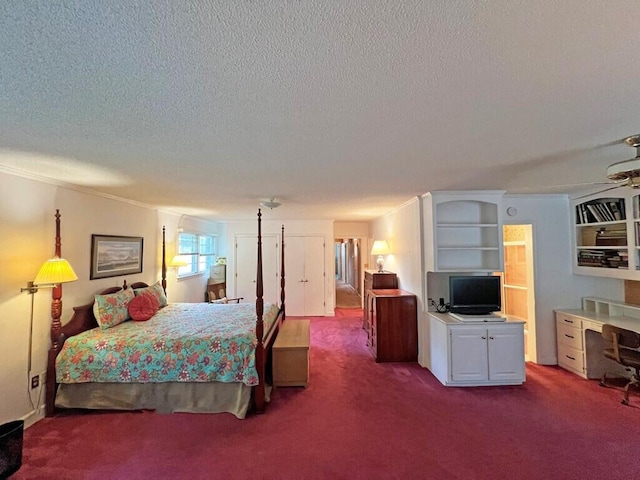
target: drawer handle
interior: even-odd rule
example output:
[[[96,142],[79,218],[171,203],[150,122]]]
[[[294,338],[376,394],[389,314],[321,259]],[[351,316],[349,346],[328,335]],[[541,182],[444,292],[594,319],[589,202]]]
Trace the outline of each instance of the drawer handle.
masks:
[[[573,320],[565,319],[563,319],[563,321],[569,323],[573,324],[574,322]]]
[[[576,359],[575,358],[568,355],[565,356],[570,359],[575,361]]]
[[[574,336],[570,335],[569,335],[565,333],[565,335],[567,338],[571,338],[571,339],[575,338]]]

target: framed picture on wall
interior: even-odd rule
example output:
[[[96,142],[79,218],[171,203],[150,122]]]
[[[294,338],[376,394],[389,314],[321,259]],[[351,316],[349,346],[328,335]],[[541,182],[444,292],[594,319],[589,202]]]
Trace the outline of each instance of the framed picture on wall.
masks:
[[[92,234],[90,280],[138,273],[142,273],[143,257],[143,237],[137,237],[106,235]]]

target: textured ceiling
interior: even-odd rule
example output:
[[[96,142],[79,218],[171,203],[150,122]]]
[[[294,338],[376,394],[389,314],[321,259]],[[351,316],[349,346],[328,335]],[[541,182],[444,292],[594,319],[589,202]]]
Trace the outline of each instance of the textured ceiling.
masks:
[[[637,59],[640,43],[636,1],[537,0],[491,0],[231,1],[5,0],[0,3],[0,168],[11,171],[23,170],[147,204],[213,219],[254,217],[259,201],[273,196],[284,205],[268,213],[270,218],[327,218],[358,221],[372,219],[427,191],[462,189],[505,189],[512,192],[547,192],[550,185],[604,180],[608,164],[636,156],[620,139],[640,132],[640,63]]]

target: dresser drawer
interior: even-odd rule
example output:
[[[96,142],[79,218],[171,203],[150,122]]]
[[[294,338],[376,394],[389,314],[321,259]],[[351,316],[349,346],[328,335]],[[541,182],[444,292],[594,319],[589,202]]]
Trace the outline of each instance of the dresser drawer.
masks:
[[[581,330],[572,326],[559,321],[557,324],[557,335],[558,343],[566,345],[574,348],[579,350],[583,350],[583,346],[582,335]]]
[[[564,367],[568,368],[581,373],[584,373],[584,359],[583,352],[570,346],[564,344],[558,343],[558,364]]]

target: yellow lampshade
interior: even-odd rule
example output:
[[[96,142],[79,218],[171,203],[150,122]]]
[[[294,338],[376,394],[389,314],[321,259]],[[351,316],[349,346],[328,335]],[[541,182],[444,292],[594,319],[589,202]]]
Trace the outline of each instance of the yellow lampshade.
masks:
[[[32,284],[37,286],[48,285],[53,285],[76,281],[78,278],[72,267],[66,259],[55,257],[44,262]]]
[[[169,263],[168,266],[173,268],[177,268],[188,265],[188,263],[183,257],[179,255],[175,255]]]
[[[390,251],[387,242],[383,240],[376,240],[372,246],[371,255],[386,255],[390,253]]]

